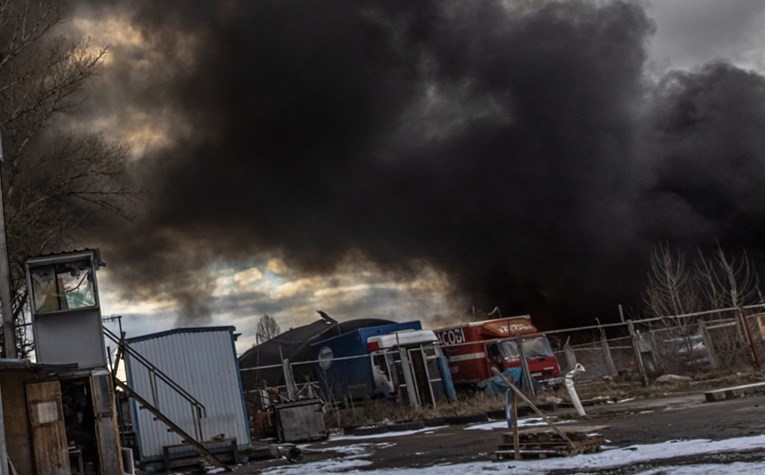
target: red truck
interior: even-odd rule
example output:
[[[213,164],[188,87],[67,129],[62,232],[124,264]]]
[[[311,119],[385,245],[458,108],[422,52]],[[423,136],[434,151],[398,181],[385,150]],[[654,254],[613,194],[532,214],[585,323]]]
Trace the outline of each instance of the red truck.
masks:
[[[512,367],[521,367],[521,361],[517,343],[517,335],[523,335],[522,350],[528,362],[529,371],[534,379],[541,380],[560,377],[560,369],[547,337],[539,333],[537,329],[532,323],[529,315],[511,317],[472,322],[435,330],[437,336],[448,359],[451,374],[455,385],[475,384],[493,376],[490,368],[495,367],[502,371]]]

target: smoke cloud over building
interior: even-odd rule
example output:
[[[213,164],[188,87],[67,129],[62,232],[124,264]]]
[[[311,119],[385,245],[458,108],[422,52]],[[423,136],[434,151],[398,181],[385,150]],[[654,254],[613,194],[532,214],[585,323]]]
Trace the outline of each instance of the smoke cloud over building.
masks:
[[[545,327],[573,324],[586,311],[615,313],[616,303],[637,304],[651,248],[659,242],[690,248],[717,244],[763,260],[765,225],[765,76],[721,60],[681,71],[658,70],[649,62],[648,49],[656,25],[637,2],[548,1],[312,2],[286,0],[247,2],[86,2],[79,5],[76,17],[105,22],[112,17],[130,25],[131,41],[114,42],[109,60],[87,106],[90,117],[111,117],[151,146],[136,159],[136,170],[148,191],[139,220],[129,224],[111,224],[98,232],[104,254],[126,291],[140,297],[160,288],[183,305],[192,321],[204,321],[211,284],[203,272],[211,263],[274,254],[305,275],[328,275],[352,256],[397,276],[411,275],[427,265],[447,276],[459,312],[467,313],[470,303],[488,310],[496,305],[507,313],[535,312]]]

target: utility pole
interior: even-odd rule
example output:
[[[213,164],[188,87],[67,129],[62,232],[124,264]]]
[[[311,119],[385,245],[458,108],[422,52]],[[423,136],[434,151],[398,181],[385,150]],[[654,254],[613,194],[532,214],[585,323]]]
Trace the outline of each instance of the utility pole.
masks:
[[[2,141],[2,135],[0,130],[0,303],[2,310],[2,318],[4,338],[3,340],[6,358],[17,358],[17,354],[15,336],[15,328],[11,303],[11,288],[10,269],[7,248],[2,183],[1,168],[4,163],[4,159]]]

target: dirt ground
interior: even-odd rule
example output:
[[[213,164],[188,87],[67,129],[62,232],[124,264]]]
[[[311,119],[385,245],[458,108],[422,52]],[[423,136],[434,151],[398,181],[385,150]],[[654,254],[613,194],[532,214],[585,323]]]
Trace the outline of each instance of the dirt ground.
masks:
[[[588,417],[578,418],[572,409],[560,409],[547,413],[559,420],[573,419],[588,425],[607,425],[607,429],[600,431],[606,438],[605,448],[664,442],[679,439],[708,439],[719,440],[765,433],[765,395],[761,394],[715,402],[705,402],[704,391],[666,397],[638,399],[586,407]],[[504,429],[465,431],[465,425],[450,425],[403,436],[392,433],[375,437],[370,459],[373,463],[369,468],[394,468],[403,469],[475,461],[486,461],[496,448]],[[319,441],[303,445],[304,457],[302,463],[340,457],[344,446],[368,442],[361,438],[341,438],[337,440]],[[254,474],[271,467],[287,464],[286,460],[256,461],[237,467],[235,473]],[[725,462],[737,460],[748,461],[765,459],[765,454],[743,452],[721,455]],[[647,467],[643,463],[635,472],[622,469],[614,473],[634,473]],[[657,467],[672,461],[657,462]]]

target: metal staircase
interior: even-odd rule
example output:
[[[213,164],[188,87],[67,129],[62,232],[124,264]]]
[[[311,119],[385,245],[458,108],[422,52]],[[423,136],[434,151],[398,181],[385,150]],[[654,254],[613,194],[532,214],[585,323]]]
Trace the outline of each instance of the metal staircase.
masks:
[[[112,370],[112,378],[116,387],[122,388],[129,397],[135,399],[140,405],[151,413],[155,418],[163,423],[171,430],[180,436],[183,442],[188,444],[196,450],[200,457],[207,459],[212,465],[222,468],[227,471],[233,470],[205,446],[203,441],[201,421],[205,416],[205,408],[203,404],[171,378],[126,343],[124,339],[124,333],[118,336],[107,328],[103,327],[104,335],[110,340],[117,345],[117,355]],[[157,380],[161,381],[182,398],[188,402],[193,415],[195,436],[190,434],[160,411],[157,393]],[[131,359],[145,368],[151,376],[151,396],[147,397],[139,393],[117,377],[120,362],[126,353]]]

